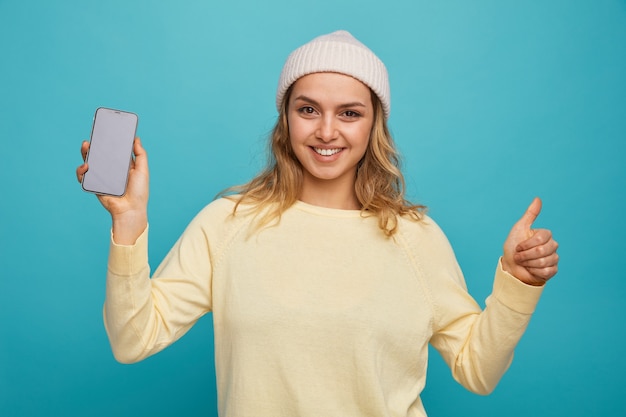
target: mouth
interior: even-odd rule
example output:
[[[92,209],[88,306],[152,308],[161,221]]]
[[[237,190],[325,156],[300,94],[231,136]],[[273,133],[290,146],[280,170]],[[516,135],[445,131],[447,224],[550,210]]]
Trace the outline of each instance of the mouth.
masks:
[[[342,151],[343,149],[341,148],[325,149],[314,147],[311,148],[318,154],[322,156],[331,156],[336,154]]]

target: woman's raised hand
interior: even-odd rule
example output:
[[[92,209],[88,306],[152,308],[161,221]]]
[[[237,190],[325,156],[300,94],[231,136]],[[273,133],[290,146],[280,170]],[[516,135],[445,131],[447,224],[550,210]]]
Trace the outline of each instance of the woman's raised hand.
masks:
[[[504,254],[502,258],[502,268],[524,283],[532,285],[543,285],[557,273],[559,257],[557,253],[558,243],[553,239],[551,231],[546,229],[532,229],[532,224],[540,213],[542,205],[540,198],[535,198],[523,216],[512,228],[504,244]]]
[[[125,194],[119,197],[104,195],[97,195],[100,202],[111,215],[114,240],[118,244],[132,245],[147,227],[147,207],[149,195],[149,174],[147,154],[138,137],[134,139],[133,150],[134,157],[131,161],[127,189]],[[76,169],[77,180],[81,182],[84,175],[88,170],[88,164],[85,162]],[[89,142],[84,141],[81,146],[81,153],[84,162],[89,148]]]

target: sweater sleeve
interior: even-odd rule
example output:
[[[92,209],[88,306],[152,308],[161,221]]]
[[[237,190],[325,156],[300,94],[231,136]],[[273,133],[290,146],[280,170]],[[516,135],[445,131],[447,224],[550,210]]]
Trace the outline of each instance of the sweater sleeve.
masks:
[[[435,318],[433,336],[430,342],[440,353],[451,369],[454,379],[470,391],[484,395],[492,392],[510,365],[515,347],[526,329],[543,289],[525,284],[503,270],[499,261],[496,269],[492,293],[487,299],[485,309],[482,310],[468,293],[465,282],[449,243],[442,234],[442,250],[439,254],[449,266],[439,268],[440,275],[436,277],[437,284],[431,288],[433,297]]]
[[[123,363],[131,363],[139,361],[165,348],[185,334],[202,315],[211,310],[211,279],[212,273],[209,243],[201,220],[197,217],[187,228],[151,278],[148,260],[148,230],[144,231],[133,246],[117,245],[111,236],[106,286],[106,297],[103,312],[105,326],[115,359]]]

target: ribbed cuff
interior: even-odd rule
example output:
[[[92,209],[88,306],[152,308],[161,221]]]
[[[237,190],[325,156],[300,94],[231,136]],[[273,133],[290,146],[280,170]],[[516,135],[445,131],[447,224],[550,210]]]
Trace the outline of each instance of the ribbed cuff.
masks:
[[[545,286],[533,286],[524,283],[507,272],[503,270],[502,265],[500,260],[497,267],[495,277],[492,295],[494,297],[503,304],[513,310],[523,314],[532,314],[535,310],[537,304]]]
[[[134,245],[120,245],[115,243],[113,239],[113,234],[111,230],[110,248],[108,263],[108,268],[111,273],[120,276],[130,276],[136,274],[145,268],[148,263],[148,226],[137,239]]]

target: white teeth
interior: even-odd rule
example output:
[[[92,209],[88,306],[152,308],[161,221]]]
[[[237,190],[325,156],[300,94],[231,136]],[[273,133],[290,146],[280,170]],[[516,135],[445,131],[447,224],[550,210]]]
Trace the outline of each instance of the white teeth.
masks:
[[[338,148],[334,149],[326,149],[316,148],[314,147],[315,152],[323,156],[330,156],[335,154],[341,151],[342,150]]]

